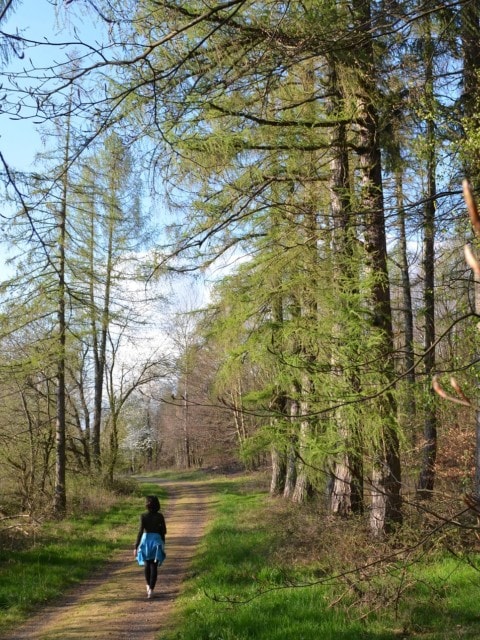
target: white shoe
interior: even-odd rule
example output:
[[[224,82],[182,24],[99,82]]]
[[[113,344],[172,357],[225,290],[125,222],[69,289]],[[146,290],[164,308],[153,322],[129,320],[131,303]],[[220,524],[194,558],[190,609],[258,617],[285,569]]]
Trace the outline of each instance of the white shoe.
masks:
[[[148,585],[147,586],[146,588],[147,592],[147,598],[151,598],[152,596],[152,591]]]

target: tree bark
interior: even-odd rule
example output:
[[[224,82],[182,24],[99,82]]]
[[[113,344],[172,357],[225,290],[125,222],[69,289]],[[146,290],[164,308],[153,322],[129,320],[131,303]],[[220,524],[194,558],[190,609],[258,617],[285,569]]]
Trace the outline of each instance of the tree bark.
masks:
[[[398,166],[395,171],[395,187],[398,216],[400,264],[401,279],[402,311],[404,331],[404,364],[406,385],[405,390],[405,398],[403,411],[405,423],[414,441],[415,437],[413,425],[416,412],[415,393],[415,383],[416,379],[414,349],[414,322],[411,286],[409,270],[406,225],[406,218],[404,204],[403,177],[403,166]],[[397,160],[400,163],[400,154],[398,149]]]
[[[66,284],[65,280],[66,262],[66,234],[68,185],[68,169],[70,161],[70,120],[68,116],[65,138],[64,159],[62,167],[62,191],[60,209],[58,216],[58,250],[57,265],[58,288],[57,329],[58,343],[57,374],[56,409],[56,453],[54,499],[53,509],[56,517],[63,517],[66,512],[66,379],[65,375],[66,367],[66,316],[65,312],[66,302]]]
[[[282,495],[285,489],[286,471],[286,460],[284,455],[275,446],[271,446],[271,461],[272,467],[270,489],[270,495],[275,496]]]
[[[392,369],[393,335],[387,257],[380,147],[379,142],[380,135],[377,112],[374,102],[376,73],[372,39],[371,3],[367,0],[355,0],[353,4],[356,14],[359,32],[363,36],[358,52],[358,80],[356,104],[357,108],[359,144],[358,153],[361,176],[361,210],[365,225],[365,247],[369,272],[373,280],[371,285],[370,302],[372,318],[371,330],[378,334],[378,373],[381,379],[392,381],[395,375]],[[376,536],[386,533],[402,522],[401,499],[401,472],[398,435],[396,429],[396,408],[392,394],[386,392],[383,397],[378,399],[377,411],[382,417],[382,424],[377,437],[377,449],[374,454],[372,479],[371,530]]]
[[[344,306],[339,322],[335,323],[333,330],[336,341],[346,334],[341,320],[347,315],[350,297],[358,292],[358,279],[354,262],[352,243],[355,239],[351,216],[349,165],[346,130],[345,124],[340,123],[333,127],[331,136],[332,158],[331,163],[330,196],[333,221],[333,283],[335,290],[339,292],[338,298]],[[336,460],[333,466],[332,485],[330,496],[330,510],[335,514],[344,516],[363,511],[363,490],[362,453],[359,447],[358,426],[348,421],[341,408],[336,411],[339,441],[343,444],[344,452],[341,458]],[[331,96],[330,114],[334,117],[343,111],[344,101],[334,62],[330,66],[329,89]],[[342,363],[332,356],[332,371],[334,376],[342,377],[346,375]],[[348,385],[358,390],[358,381],[349,373]]]
[[[435,370],[435,230],[436,162],[433,82],[433,48],[430,21],[428,17],[425,38],[425,46],[426,80],[425,93],[430,115],[427,120],[427,131],[426,135],[427,151],[427,172],[428,190],[426,202],[424,209],[423,232],[424,312],[425,323],[424,338],[424,364],[427,383],[426,393],[428,398],[425,409],[423,454],[422,467],[419,479],[418,492],[419,496],[426,497],[430,494],[434,487],[435,479],[435,468],[437,449],[437,419],[435,395],[430,382]]]
[[[294,492],[297,476],[297,443],[296,426],[300,411],[299,402],[295,394],[290,403],[290,420],[292,424],[292,431],[291,442],[287,452],[286,465],[286,472],[285,485],[283,495],[285,499],[290,500]],[[298,391],[296,387],[294,391]]]

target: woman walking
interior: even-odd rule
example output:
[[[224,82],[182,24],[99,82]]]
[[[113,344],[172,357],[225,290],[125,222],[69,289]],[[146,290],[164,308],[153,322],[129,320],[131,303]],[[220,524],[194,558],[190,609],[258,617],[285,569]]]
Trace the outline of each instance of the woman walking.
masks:
[[[164,549],[165,537],[167,532],[165,520],[163,515],[160,511],[160,504],[157,496],[146,496],[146,503],[147,512],[143,513],[140,518],[140,525],[134,549],[134,557],[136,557],[139,565],[144,566],[147,594],[147,598],[152,599],[156,583],[158,567],[166,557]]]

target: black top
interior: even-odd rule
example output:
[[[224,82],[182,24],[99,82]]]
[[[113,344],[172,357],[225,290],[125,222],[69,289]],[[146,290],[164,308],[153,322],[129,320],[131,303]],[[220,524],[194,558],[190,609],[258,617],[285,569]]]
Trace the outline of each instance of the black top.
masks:
[[[167,532],[165,520],[163,514],[159,512],[144,512],[140,518],[140,525],[136,540],[135,549],[139,546],[142,535],[144,531],[147,533],[159,533],[165,543],[165,536]]]

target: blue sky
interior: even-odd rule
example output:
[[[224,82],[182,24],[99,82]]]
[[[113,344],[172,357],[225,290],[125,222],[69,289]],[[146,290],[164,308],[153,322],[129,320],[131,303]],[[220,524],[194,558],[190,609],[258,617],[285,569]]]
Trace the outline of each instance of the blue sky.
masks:
[[[95,24],[85,10],[85,0],[77,0],[67,5],[60,1],[61,13],[57,17],[54,6],[47,0],[19,0],[9,15],[8,20],[2,23],[1,27],[3,32],[11,34],[18,34],[29,40],[43,42],[73,42],[73,23],[85,40],[90,42],[100,39],[99,30],[100,24]],[[0,150],[9,167],[14,170],[32,170],[36,154],[42,151],[42,138],[39,130],[32,120],[13,119],[9,114],[1,113],[1,96],[0,99]],[[49,62],[53,60],[61,64],[66,58],[67,48],[44,46],[29,49],[23,60],[11,55],[9,61],[3,63],[0,73],[15,72],[31,66],[48,67]],[[8,245],[0,244],[0,277],[6,277],[10,270],[6,263],[8,256]],[[1,78],[0,82],[6,87],[5,78]],[[3,207],[7,206],[4,201]]]
[[[86,4],[85,0],[76,0],[66,6],[61,1],[62,13],[57,18],[53,5],[47,0],[20,0],[6,22],[1,25],[2,31],[13,34],[18,33],[29,40],[58,42],[73,41],[73,22],[86,43],[101,40],[101,20],[92,20],[92,15],[85,11]],[[32,121],[15,120],[0,110],[0,150],[8,164],[14,169],[27,171],[31,169],[36,154],[42,150],[42,142],[40,133]],[[28,56],[32,59],[33,64],[38,67],[47,66],[52,59],[60,63],[66,56],[66,49],[43,47],[36,49],[31,49],[24,60],[12,59],[4,65],[3,71],[20,70],[29,66]],[[0,277],[6,274],[5,260],[7,247],[0,245]],[[163,221],[167,215],[160,202],[156,204],[157,214]],[[187,290],[192,288],[192,282],[180,296],[188,299]],[[209,275],[214,278],[219,276],[213,267]],[[221,271],[226,267],[221,260],[221,264],[216,266]],[[201,298],[206,294],[204,288],[200,284]]]
[[[15,6],[15,10],[10,13],[9,18],[2,26],[3,31],[9,33],[17,33],[30,40],[61,42],[73,39],[72,32],[73,20],[85,37],[93,40],[95,32],[94,28],[85,15],[80,22],[79,17],[83,4],[82,0],[77,3],[73,2],[62,9],[62,13],[57,17],[53,6],[46,0],[21,0]],[[9,115],[0,113],[0,148],[7,162],[15,169],[29,169],[36,153],[41,150],[41,138],[34,124],[30,121],[12,119]],[[44,46],[37,49],[33,49],[28,52],[26,58],[31,57],[35,66],[47,65],[50,60],[55,59],[58,63],[66,56],[66,50]],[[3,66],[3,71],[19,70],[30,65],[28,59],[21,60],[13,58]]]

